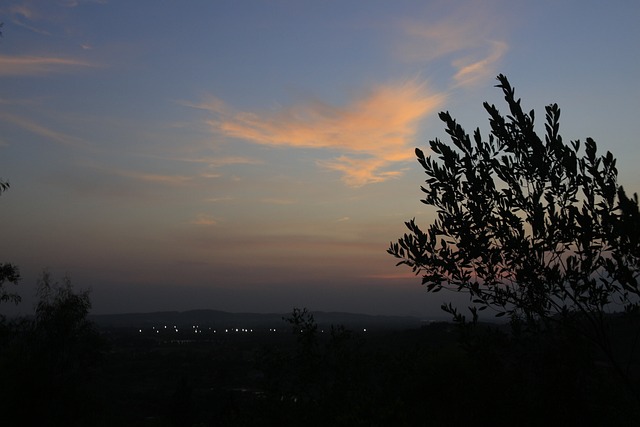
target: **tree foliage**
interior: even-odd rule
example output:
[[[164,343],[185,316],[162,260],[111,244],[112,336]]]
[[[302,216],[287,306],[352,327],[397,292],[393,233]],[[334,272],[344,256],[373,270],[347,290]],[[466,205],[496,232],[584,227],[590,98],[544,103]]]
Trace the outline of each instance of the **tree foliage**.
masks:
[[[0,302],[12,302],[17,304],[21,301],[21,297],[17,294],[9,291],[4,287],[5,282],[11,283],[17,285],[20,279],[18,267],[10,263],[0,263]],[[9,183],[0,179],[0,195],[4,192],[8,190],[10,186]],[[3,26],[0,22],[0,28]]]
[[[21,297],[18,294],[11,292],[4,288],[5,281],[6,282],[17,285],[20,279],[19,269],[14,264],[8,263],[0,263],[0,302],[12,302],[17,304],[21,301]]]
[[[608,311],[637,311],[640,292],[637,279],[640,268],[640,217],[637,194],[630,198],[617,181],[616,158],[609,152],[600,156],[594,140],[564,142],[559,132],[560,109],[557,104],[546,106],[544,137],[534,131],[535,111],[525,112],[507,78],[499,74],[497,87],[501,89],[510,112],[504,117],[494,105],[483,103],[488,113],[491,131],[488,140],[483,139],[478,128],[470,137],[448,112],[439,113],[453,145],[437,140],[430,141],[431,156],[416,148],[417,158],[427,177],[422,202],[437,209],[436,219],[424,231],[413,219],[405,223],[409,231],[387,250],[419,276],[429,292],[445,289],[469,293],[472,304],[469,308],[475,321],[480,311],[490,308],[498,315],[536,325],[567,321],[602,346],[606,332],[603,319]],[[455,307],[450,304],[442,306],[458,320],[465,320]]]
[[[55,282],[46,270],[38,281],[37,302],[34,316],[17,319],[6,325],[6,329],[0,340],[0,381],[3,385],[0,395],[0,410],[11,408],[22,408],[19,418],[24,425],[88,425],[95,415],[97,393],[92,384],[96,368],[102,356],[104,344],[94,325],[87,318],[91,306],[88,291],[75,291],[69,278],[65,277],[61,283]],[[32,407],[38,410],[25,410]]]

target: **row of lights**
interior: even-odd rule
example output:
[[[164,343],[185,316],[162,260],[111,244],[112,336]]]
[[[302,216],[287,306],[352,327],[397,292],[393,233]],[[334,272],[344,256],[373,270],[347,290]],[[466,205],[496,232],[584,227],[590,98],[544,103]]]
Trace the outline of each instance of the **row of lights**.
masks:
[[[223,331],[226,333],[232,332],[245,333],[249,333],[253,332],[253,329],[245,328],[228,328]],[[203,331],[199,325],[192,325],[192,329],[194,333],[203,333]],[[157,328],[153,325],[152,329],[156,334],[160,333],[160,330],[165,329],[169,329],[165,324],[164,328]],[[179,332],[179,330],[175,324],[173,327],[174,332]],[[207,328],[214,333],[219,332],[216,330],[211,328]],[[270,328],[269,331],[272,332],[276,332],[276,328]],[[143,329],[139,329],[139,333],[143,333]]]
[[[223,330],[225,333],[234,332],[243,332],[241,333],[249,332],[253,332],[253,329],[241,328],[231,328]],[[192,328],[194,333],[203,333],[203,332],[198,325],[193,325]],[[157,334],[161,331],[154,326],[152,328]],[[269,328],[269,332],[277,332],[276,328]],[[174,324],[173,328],[175,332],[179,332],[178,328]],[[212,328],[209,328],[209,331],[212,331],[213,333],[217,333],[217,330],[212,330]],[[363,328],[363,332],[367,332],[367,328]],[[143,333],[143,329],[139,329],[139,333]],[[165,324],[164,329],[167,329],[167,326]],[[324,333],[324,330],[321,330],[321,333]],[[303,331],[301,328],[300,332],[302,333]]]

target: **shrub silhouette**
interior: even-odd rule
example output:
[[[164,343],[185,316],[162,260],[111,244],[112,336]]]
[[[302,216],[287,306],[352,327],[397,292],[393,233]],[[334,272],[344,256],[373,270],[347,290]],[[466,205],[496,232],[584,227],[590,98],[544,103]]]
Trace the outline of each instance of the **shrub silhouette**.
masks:
[[[447,111],[439,114],[453,145],[435,139],[430,142],[431,156],[416,148],[417,159],[427,175],[422,202],[437,209],[437,217],[425,231],[413,219],[405,223],[409,232],[389,247],[388,252],[422,278],[422,283],[430,293],[446,289],[470,294],[472,323],[477,321],[479,313],[487,309],[499,317],[507,316],[518,330],[533,331],[567,330],[595,344],[610,364],[631,388],[626,371],[615,355],[609,331],[612,312],[638,313],[640,292],[637,279],[640,271],[640,218],[637,195],[629,197],[617,181],[616,158],[609,152],[599,156],[595,140],[564,142],[559,132],[560,110],[556,103],[545,108],[545,134],[541,137],[534,130],[535,111],[525,112],[507,78],[499,74],[497,87],[502,90],[510,113],[504,117],[493,104],[483,103],[489,117],[491,131],[488,140],[483,139],[478,128],[471,138]],[[443,304],[442,308],[453,315],[454,320],[464,323],[467,317],[451,304]]]
[[[3,385],[0,395],[0,407],[13,414],[18,425],[48,425],[55,426],[92,425],[99,410],[98,394],[95,372],[104,350],[103,340],[87,317],[91,304],[87,291],[75,292],[68,277],[64,279],[62,284],[55,283],[48,272],[43,272],[38,285],[38,300],[34,316],[17,320],[8,324],[0,352],[0,380]]]

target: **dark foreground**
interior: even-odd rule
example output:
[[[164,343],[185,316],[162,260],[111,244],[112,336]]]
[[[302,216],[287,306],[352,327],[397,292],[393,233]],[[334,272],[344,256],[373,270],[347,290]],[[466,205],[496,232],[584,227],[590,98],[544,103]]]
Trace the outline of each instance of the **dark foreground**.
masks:
[[[567,337],[510,336],[495,326],[466,330],[444,322],[408,329],[370,330],[320,326],[302,312],[288,322],[282,321],[279,328],[210,330],[159,325],[145,328],[117,327],[99,329],[99,339],[82,353],[88,359],[72,354],[77,350],[70,347],[60,353],[12,361],[11,372],[3,371],[2,413],[10,425],[154,426],[255,426],[259,425],[352,426],[393,426],[512,425],[634,425],[639,414],[636,397],[589,345]],[[49,364],[47,357],[67,359],[54,361],[55,371],[37,364]],[[633,386],[638,386],[631,363],[629,373]]]

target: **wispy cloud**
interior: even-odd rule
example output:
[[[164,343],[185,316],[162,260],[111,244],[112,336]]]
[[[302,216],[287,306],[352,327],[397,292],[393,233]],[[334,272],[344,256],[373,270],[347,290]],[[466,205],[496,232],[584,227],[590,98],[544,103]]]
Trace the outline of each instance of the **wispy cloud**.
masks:
[[[338,171],[343,173],[343,182],[349,186],[356,187],[371,183],[382,182],[388,179],[397,177],[402,174],[402,170],[381,170],[395,162],[382,158],[367,158],[361,159],[345,156],[341,156],[333,160],[327,161],[318,161],[318,164],[327,168]],[[395,161],[400,161],[409,160],[411,151],[407,150],[407,155],[400,158]]]
[[[24,3],[22,4],[15,4],[10,6],[7,11],[11,18],[11,22],[15,25],[22,27],[37,34],[46,36],[50,36],[51,32],[35,26],[31,23],[40,18],[40,14],[37,12],[37,8],[34,8],[30,5]]]
[[[106,4],[109,2],[106,0],[63,0],[65,1],[61,1],[60,5],[64,7],[74,8],[84,3]]]
[[[291,205],[296,203],[296,201],[291,199],[273,198],[265,198],[261,199],[261,202],[265,204],[280,205]]]
[[[462,86],[477,84],[495,76],[496,74],[496,65],[508,49],[507,44],[503,42],[495,41],[489,43],[487,51],[479,59],[470,55],[464,58],[456,59],[453,63],[457,70],[454,79],[457,85]]]
[[[216,203],[224,202],[234,200],[234,198],[229,196],[225,196],[221,197],[214,197],[208,198],[204,200],[205,202]]]
[[[10,17],[11,23],[43,36],[52,36],[60,31],[60,8],[74,8],[84,3],[106,4],[107,0],[59,0],[54,2],[28,1],[23,0],[19,3],[15,3],[4,8],[0,8],[0,14],[5,14]],[[49,26],[50,30],[44,29],[45,26]],[[66,28],[61,30],[67,32]]]
[[[397,47],[397,52],[401,58],[407,61],[430,61],[454,53],[477,46],[478,40],[472,36],[479,30],[471,21],[459,22],[454,17],[435,23],[415,22],[411,21],[402,23],[401,26],[408,38],[403,40]]]
[[[49,128],[30,119],[7,113],[0,113],[0,119],[22,128],[30,132],[44,137],[53,141],[64,145],[77,146],[87,145],[87,143],[78,138]]]
[[[132,171],[116,171],[116,174],[122,176],[135,179],[141,181],[153,183],[156,183],[173,186],[180,186],[192,181],[191,177],[180,175],[169,175],[155,174]]]
[[[414,79],[398,83],[378,86],[342,107],[335,106],[316,100],[312,100],[273,112],[251,112],[235,111],[218,98],[198,106],[211,112],[215,117],[208,122],[216,133],[262,145],[286,147],[323,149],[342,153],[335,160],[317,162],[321,166],[342,172],[344,182],[351,186],[359,186],[388,179],[401,173],[396,164],[412,159],[413,153],[412,145],[419,119],[437,110],[444,102],[444,95],[428,90],[426,83]]]
[[[222,174],[218,173],[203,173],[199,175],[201,178],[210,179],[216,179],[222,177]]]
[[[11,76],[23,76],[27,75],[31,76],[55,73],[64,72],[81,67],[94,67],[94,65],[87,62],[75,59],[54,57],[52,56],[16,56],[0,55],[0,77]]]
[[[491,12],[489,8],[485,10],[479,10],[474,5],[457,10],[449,16],[434,22],[426,22],[404,21],[399,26],[404,30],[405,36],[396,48],[396,53],[404,60],[414,62],[427,62],[439,59],[449,59],[451,64],[454,69],[453,78],[455,86],[466,86],[481,83],[495,75],[497,71],[497,66],[508,49],[507,43],[496,33],[497,29],[505,27],[496,22],[500,14]]]
[[[217,225],[219,221],[218,219],[217,219],[213,216],[209,214],[201,213],[200,213],[196,215],[196,216],[191,222],[191,224],[195,225],[204,226],[210,226]]]
[[[195,163],[202,163],[206,164],[211,167],[215,168],[230,165],[246,164],[248,165],[255,164],[259,164],[263,162],[258,159],[254,159],[246,157],[238,156],[226,156],[218,157],[206,156],[201,157],[194,157],[182,158],[176,159],[181,161]]]

